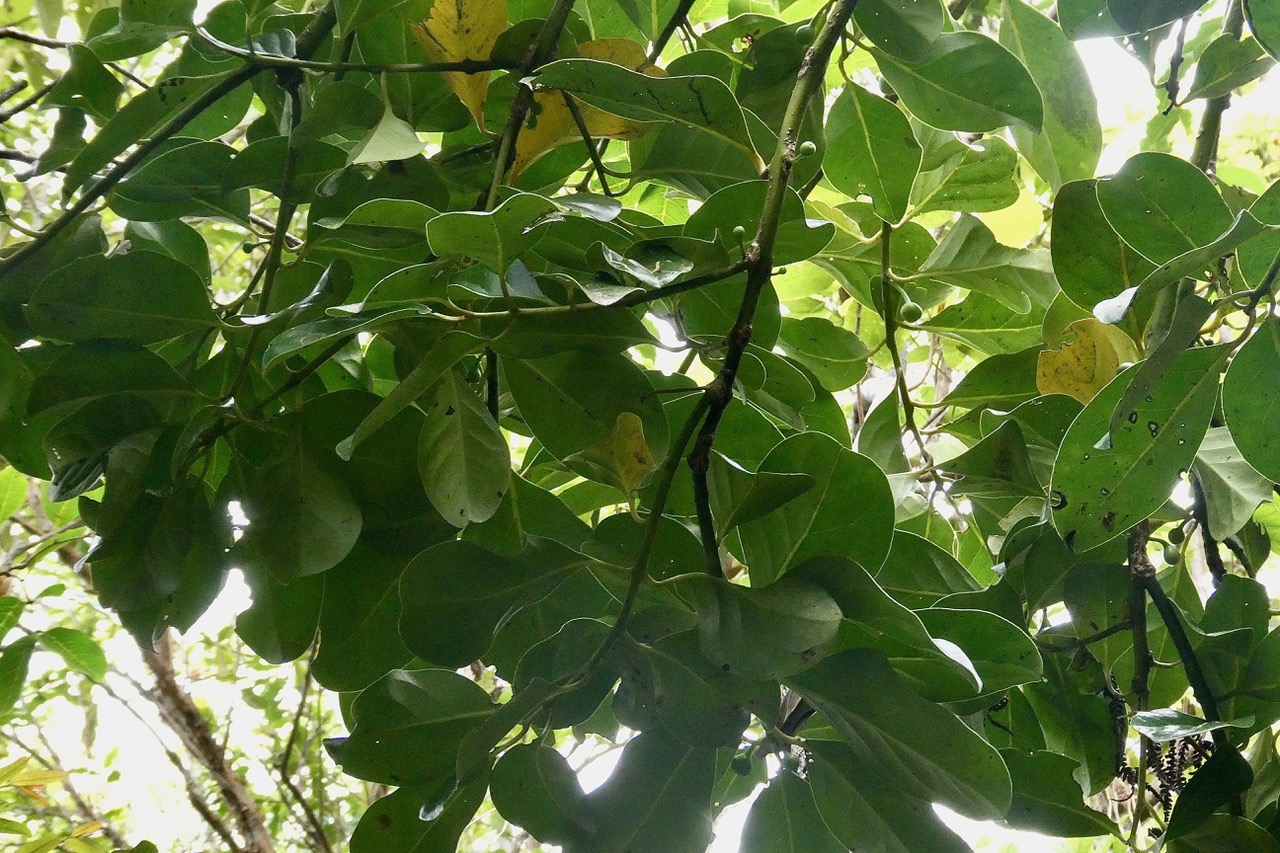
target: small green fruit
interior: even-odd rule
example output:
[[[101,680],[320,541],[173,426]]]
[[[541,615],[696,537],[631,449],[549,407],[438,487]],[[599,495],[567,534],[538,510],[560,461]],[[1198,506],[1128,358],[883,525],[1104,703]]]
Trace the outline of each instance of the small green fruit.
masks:
[[[750,774],[752,768],[752,764],[750,756],[744,753],[737,753],[731,761],[731,768],[735,774],[742,776],[746,776]]]
[[[899,317],[903,322],[912,323],[918,322],[923,317],[923,310],[920,305],[912,301],[905,301],[899,309]]]
[[[732,230],[733,235],[740,240],[746,237],[746,231],[745,227],[741,225],[736,225]]]
[[[1181,557],[1180,549],[1172,545],[1168,545],[1163,550],[1163,558],[1165,563],[1169,565],[1174,565],[1178,563]]]
[[[800,145],[798,149],[797,156],[800,159],[814,155],[817,151],[817,145],[811,140],[805,140]]]
[[[1185,540],[1186,536],[1184,531],[1181,526],[1175,526],[1168,534],[1167,538],[1170,543],[1175,546],[1181,545]]]

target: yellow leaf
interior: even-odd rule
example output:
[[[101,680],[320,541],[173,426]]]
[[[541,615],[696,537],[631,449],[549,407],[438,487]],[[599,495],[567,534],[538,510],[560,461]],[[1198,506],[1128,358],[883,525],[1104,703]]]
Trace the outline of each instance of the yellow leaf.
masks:
[[[76,838],[84,837],[100,831],[105,825],[100,821],[94,821],[82,824],[77,826],[72,830],[71,837]]]
[[[607,437],[578,454],[581,459],[602,469],[625,493],[634,513],[634,495],[656,468],[656,464],[645,438],[643,423],[635,413],[623,412],[618,415],[613,432]]]
[[[487,60],[502,32],[507,28],[508,18],[507,0],[435,0],[427,19],[423,23],[412,26],[415,36],[433,62],[457,62],[465,60]],[[469,110],[480,128],[484,128],[483,114],[490,78],[490,72],[471,74],[449,72],[444,74],[445,81]]]
[[[1038,356],[1037,373],[1037,388],[1043,394],[1059,393],[1070,395],[1085,404],[1119,373],[1121,364],[1138,360],[1137,348],[1132,340],[1115,326],[1104,324],[1091,317],[1073,322],[1065,331],[1064,336],[1067,340],[1059,349],[1042,351]]]
[[[16,774],[7,780],[7,784],[23,788],[44,786],[50,784],[60,782],[68,778],[68,774],[62,771],[54,770],[25,770]]]
[[[546,153],[560,146],[581,140],[581,134],[561,93],[556,90],[537,94],[517,141],[516,152],[511,172],[513,178]],[[634,41],[618,38],[610,38],[584,42],[578,46],[578,57],[610,62],[650,76],[664,76],[664,72],[649,63],[645,48]],[[579,102],[579,109],[589,134],[594,138],[608,138],[626,140],[638,138],[648,130],[651,124],[622,119]]]

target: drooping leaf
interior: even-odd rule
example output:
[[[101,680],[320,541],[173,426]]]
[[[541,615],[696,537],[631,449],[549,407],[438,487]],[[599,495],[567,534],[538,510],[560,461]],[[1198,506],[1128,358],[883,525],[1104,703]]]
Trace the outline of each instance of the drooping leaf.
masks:
[[[740,851],[744,853],[840,853],[846,849],[832,834],[820,815],[808,782],[785,770],[774,777],[753,803],[743,829]]]

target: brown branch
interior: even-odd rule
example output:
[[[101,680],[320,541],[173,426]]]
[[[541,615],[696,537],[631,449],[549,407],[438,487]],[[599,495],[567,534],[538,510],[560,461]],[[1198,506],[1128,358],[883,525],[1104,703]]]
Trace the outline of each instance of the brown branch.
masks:
[[[498,151],[490,186],[482,196],[477,207],[489,211],[496,203],[497,191],[507,176],[515,157],[517,139],[526,117],[534,102],[534,91],[530,86],[519,84],[509,110],[506,124],[499,142]],[[521,64],[520,76],[526,76],[551,59],[573,8],[574,0],[556,0],[536,38],[531,44]]]
[[[705,489],[710,454],[720,422],[732,398],[732,391],[743,356],[752,338],[752,325],[761,294],[772,278],[775,245],[791,174],[796,159],[801,123],[815,95],[820,91],[829,61],[857,4],[857,0],[840,0],[831,7],[822,29],[804,56],[784,114],[778,143],[768,169],[769,185],[757,231],[743,258],[748,265],[746,287],[736,320],[726,336],[726,354],[722,367],[704,393],[708,406],[707,413],[688,460],[695,482],[695,490]]]
[[[173,668],[169,638],[165,634],[157,644],[157,651],[141,648],[143,659],[155,679],[156,688],[149,696],[165,714],[166,720],[196,759],[208,770],[230,810],[244,843],[245,853],[269,853],[274,850],[273,842],[260,810],[244,780],[227,759],[225,751],[215,738],[212,729],[191,698],[178,682]]]
[[[6,110],[0,112],[0,124],[6,123],[13,117],[38,103],[48,92],[52,90],[57,81],[56,80],[45,84],[38,89],[35,93]]]
[[[0,27],[0,39],[17,41],[39,46],[54,48],[65,48],[75,43],[50,38],[26,32],[16,27]]]
[[[1219,548],[1219,544],[1210,531],[1206,496],[1200,478],[1192,471],[1188,477],[1191,487],[1193,499],[1192,504],[1192,515],[1199,529],[1206,563],[1216,587],[1227,573]]]

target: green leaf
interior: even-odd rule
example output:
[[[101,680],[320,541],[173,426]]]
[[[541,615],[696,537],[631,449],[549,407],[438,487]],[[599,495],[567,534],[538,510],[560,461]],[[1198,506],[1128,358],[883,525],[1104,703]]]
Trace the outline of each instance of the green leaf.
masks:
[[[189,392],[187,385],[161,357],[143,347],[120,341],[92,341],[58,349],[54,361],[37,376],[27,397],[27,417],[54,410],[65,416],[71,407],[116,394],[137,394],[132,400],[149,397],[166,398]]]
[[[1275,60],[1266,54],[1257,41],[1253,39],[1240,40],[1229,34],[1223,34],[1210,43],[1202,52],[1198,60],[1191,87],[1183,98],[1184,102],[1199,98],[1210,99],[1224,96],[1262,76],[1275,64]]]
[[[1251,30],[1258,41],[1274,59],[1280,60],[1280,12],[1274,5],[1261,0],[1245,0],[1244,5],[1245,16]]]
[[[594,831],[586,842],[566,845],[564,853],[622,853],[626,851],[659,850],[675,853],[702,853],[712,838],[711,792],[714,782],[715,755],[713,750],[680,744],[659,733],[645,731],[628,742],[616,767],[605,783],[587,797],[595,822]]]
[[[435,385],[463,356],[479,347],[480,339],[464,332],[451,330],[436,340],[416,367],[396,385],[360,423],[354,432],[336,446],[336,453],[344,459],[350,459],[356,448]]]
[[[640,417],[646,442],[653,459],[665,459],[668,440],[665,414],[649,380],[633,360],[622,354],[603,356],[580,351],[526,361],[506,360],[502,362],[508,385],[520,413],[533,433],[554,456],[566,460],[609,438],[614,432],[619,414],[630,412]]]
[[[249,473],[240,500],[250,524],[232,550],[236,558],[261,570],[271,572],[281,583],[324,571],[340,563],[352,550],[362,527],[362,513],[352,496],[348,485],[334,469],[335,457],[304,439],[295,425],[291,439]]]
[[[6,520],[22,509],[27,503],[29,486],[27,478],[15,468],[5,468],[0,471],[0,519]]]
[[[783,317],[778,346],[784,354],[804,365],[827,391],[840,391],[852,386],[861,380],[867,371],[866,363],[869,350],[855,334],[823,317]]]
[[[413,656],[401,639],[398,628],[401,606],[398,594],[398,583],[410,558],[385,553],[359,543],[343,562],[313,579],[324,583],[318,617],[320,643],[313,665],[313,673],[318,683],[333,691],[361,691],[393,669],[407,665]],[[303,606],[304,586],[292,592],[294,608]],[[305,584],[310,578],[300,578],[292,584]]]
[[[990,38],[974,32],[954,32],[941,34],[917,63],[904,62],[881,50],[871,49],[888,83],[917,118],[939,129],[982,133],[1019,122],[1034,132],[1042,129],[1044,110],[1041,95],[1028,71],[1015,56]]]
[[[1121,534],[1164,504],[1181,470],[1189,468],[1206,430],[1216,397],[1219,371],[1227,350],[1213,347],[1190,350],[1179,357],[1167,374],[1152,386],[1149,396],[1124,415],[1120,427],[1110,431],[1111,414],[1134,375],[1134,368],[1125,371],[1092,399],[1067,432],[1054,468],[1050,502],[1053,509],[1053,524],[1069,547],[1078,553],[1101,544]]]
[[[351,853],[381,853],[392,850],[402,853],[452,853],[457,849],[460,838],[484,800],[487,779],[481,778],[443,796],[439,786],[409,786],[401,788],[377,800],[362,814],[351,839]],[[423,814],[433,814],[430,820],[423,820]],[[434,809],[441,806],[437,815]]]
[[[918,174],[912,189],[912,209],[917,214],[937,210],[947,210],[972,213],[998,210],[1008,207],[1017,201],[1021,190],[1018,178],[1018,153],[1000,137],[986,137],[967,145],[963,145],[945,161]]]
[[[395,785],[434,784],[452,774],[458,741],[493,712],[494,707],[485,691],[468,678],[443,669],[393,670],[359,694],[351,707],[351,736],[326,740],[326,748],[346,773],[361,779]]]
[[[550,844],[570,845],[585,835],[591,824],[586,797],[573,770],[566,759],[553,748],[537,744],[521,744],[509,749],[499,760],[492,771],[490,786],[495,807],[504,818],[522,827],[538,840]]]
[[[231,71],[223,74],[203,77],[169,77],[141,93],[124,105],[77,155],[68,167],[63,187],[64,196],[72,193],[139,139],[149,136],[168,119],[218,85],[239,75],[240,71]]]
[[[1191,470],[1204,492],[1209,532],[1216,541],[1223,541],[1239,532],[1251,519],[1258,506],[1268,501],[1272,493],[1272,480],[1263,476],[1245,460],[1233,441],[1229,430],[1224,427],[1211,427],[1206,434]]]
[[[1280,318],[1268,317],[1259,326],[1233,359],[1227,371],[1222,390],[1222,405],[1231,437],[1246,461],[1271,482],[1280,481],[1280,439],[1273,428],[1277,416],[1275,410],[1280,402],[1274,395],[1258,393],[1260,389],[1274,387],[1271,383],[1280,380]]]
[[[1249,764],[1234,747],[1227,746],[1214,751],[1205,764],[1197,769],[1179,795],[1169,821],[1165,839],[1172,840],[1185,836],[1206,820],[1219,808],[1246,792],[1254,781],[1254,773]]]
[[[443,518],[460,528],[471,522],[482,522],[493,516],[506,493],[511,474],[510,457],[505,437],[483,402],[455,371],[449,371],[437,389],[434,401],[425,408],[426,418],[419,446],[419,467],[429,500]]]
[[[315,640],[326,583],[326,575],[315,575],[297,579],[287,584],[280,583],[270,572],[245,571],[245,579],[252,593],[252,605],[238,615],[235,622],[236,632],[254,652],[267,661],[278,664],[294,660],[306,653]],[[344,600],[344,606],[350,606],[353,602]],[[403,664],[407,657],[392,665]]]
[[[815,486],[814,478],[805,474],[772,474],[768,472],[750,473],[719,452],[713,450],[708,475],[709,500],[722,538],[732,528],[764,516]]]
[[[108,338],[153,343],[194,331],[208,330],[217,323],[203,283],[193,269],[170,257],[145,251],[137,251],[122,255],[88,258],[66,265],[40,281],[25,310],[33,328],[42,335],[71,342]]]
[[[942,5],[934,0],[904,3],[891,0],[862,0],[854,10],[854,20],[862,31],[880,49],[904,62],[917,62],[923,59],[934,42],[943,32],[946,16]]]
[[[628,120],[646,122],[675,122],[706,132],[741,151],[759,163],[742,108],[727,85],[717,78],[708,76],[651,77],[611,63],[588,59],[564,59],[543,66],[532,80],[537,89],[560,89],[599,109]]]
[[[1052,752],[1064,755],[1078,763],[1073,773],[1078,789],[1091,796],[1105,789],[1115,776],[1117,763],[1116,742],[1109,703],[1099,695],[1082,693],[1071,684],[1042,683],[1024,685],[1021,689],[1029,702],[1042,729],[1046,747]]]
[[[999,40],[1026,66],[1044,99],[1044,133],[1032,133],[1022,127],[1014,126],[1013,133],[1019,149],[1040,175],[1056,189],[1066,182],[1091,178],[1098,163],[1102,148],[1102,132],[1098,117],[1098,105],[1083,62],[1060,27],[1020,0],[1005,0]]]
[[[1173,709],[1159,709],[1152,711],[1137,712],[1131,717],[1130,722],[1134,729],[1149,738],[1160,743],[1207,734],[1213,731],[1226,728],[1249,728],[1252,724],[1252,718],[1226,721],[1210,721],[1179,712]]]
[[[0,643],[4,640],[12,629],[17,625],[26,606],[21,599],[11,596],[0,596]]]
[[[1162,25],[1193,14],[1203,5],[1205,0],[1107,0],[1107,6],[1113,19],[1126,33],[1144,33]]]
[[[836,602],[820,588],[806,581],[787,577],[763,587],[747,588],[702,575],[682,580],[682,586],[696,604],[699,620],[700,646],[704,655],[714,664],[727,672],[759,678],[783,678],[805,669],[822,654],[823,646],[834,639],[842,617]]]
[[[885,768],[874,764],[874,760],[840,743],[827,741],[813,741],[808,746],[814,760],[809,771],[814,800],[827,828],[847,850],[875,849],[891,853],[914,853],[925,850],[941,853],[963,853],[972,849],[939,818],[930,801],[883,782]]]
[[[954,609],[938,606],[916,611],[918,616],[931,636],[954,644],[963,650],[981,678],[983,693],[989,694],[1022,684],[1038,681],[1042,678],[1043,666],[1037,646],[1024,630],[996,614],[979,609]]]
[[[1103,212],[1095,189],[1099,182],[1090,180],[1063,184],[1054,200],[1050,242],[1053,269],[1062,290],[1076,305],[1090,311],[1100,302],[1137,287],[1156,266],[1129,246],[1116,232]]]
[[[427,225],[427,234],[433,253],[443,256],[462,256],[472,258],[504,276],[513,262],[519,259],[537,243],[543,231],[537,226],[557,209],[552,202],[540,196],[526,193],[516,193],[491,212],[449,212],[433,219]]]
[[[876,648],[888,655],[889,662],[906,680],[910,687],[924,697],[938,701],[969,699],[984,691],[981,679],[967,655],[954,644],[944,647],[931,636],[918,616],[890,597],[862,567],[851,561],[833,558],[815,558],[796,568],[793,576],[811,582],[827,592],[836,602],[846,621],[841,627],[836,648]]]
[[[570,572],[590,562],[584,557],[553,541],[529,537],[523,550],[512,556],[496,554],[467,541],[446,542],[424,551],[408,565],[400,582],[401,611],[400,632],[407,647],[422,659],[442,665],[460,667],[484,656],[499,625],[516,611],[550,593]]]
[[[888,663],[882,651],[856,648],[824,659],[816,666],[790,678],[787,682],[811,702],[846,739],[866,766],[880,768],[882,783],[925,802],[939,802],[973,819],[1000,819],[1008,809],[1011,795],[1009,774],[998,752],[948,711],[914,693]]]
[[[870,196],[875,213],[889,223],[896,224],[906,216],[913,184],[921,162],[921,149],[913,134],[907,118],[896,105],[855,85],[847,85],[831,107],[827,125],[830,147],[824,159],[824,172],[832,185],[849,197]]]
[[[690,216],[683,229],[684,237],[707,241],[719,241],[732,256],[740,256],[743,244],[756,234],[769,190],[768,181],[756,180],[739,183],[716,192]],[[824,249],[835,234],[835,227],[829,223],[808,218],[804,203],[794,190],[787,189],[779,214],[778,232],[774,247],[774,263],[778,265],[795,263],[811,257]],[[746,232],[744,238],[738,238],[734,232],[738,226]]]
[[[175,140],[174,146],[147,161],[117,186],[111,200],[112,210],[121,216],[138,221],[158,221],[191,215],[212,216],[239,223],[247,222],[249,212],[249,195],[247,191],[226,188],[235,150],[229,146],[218,142]]]
[[[1171,840],[1167,848],[1170,853],[1239,853],[1244,850],[1253,853],[1280,853],[1280,842],[1257,824],[1246,818],[1223,814],[1210,816],[1195,829],[1179,838]]]
[[[391,105],[388,100],[384,105],[384,112],[378,122],[350,152],[347,158],[348,163],[354,165],[403,160],[421,155],[426,146],[416,133],[413,127],[394,113]]]
[[[124,89],[123,85],[106,69],[92,50],[81,44],[73,44],[68,47],[69,69],[53,85],[41,102],[42,108],[67,107],[78,109],[94,116],[95,120],[106,123],[116,111],[116,103]]]
[[[1084,837],[1116,834],[1120,830],[1106,815],[1086,806],[1082,800],[1080,788],[1071,775],[1076,763],[1066,756],[1046,751],[1029,752],[1017,749],[1002,749],[1001,753],[1013,781],[1013,800],[1005,821],[1014,828],[1060,837]]]
[[[1226,205],[1206,175],[1190,163],[1174,156],[1155,152],[1146,152],[1132,156],[1114,176],[1099,181],[1096,186],[1097,197],[1108,222],[1128,245],[1157,264],[1162,264],[1178,256],[1214,242],[1221,235],[1232,227],[1232,217]]]
[[[743,828],[740,853],[843,853],[847,848],[837,841],[825,824],[816,806],[809,782],[784,769],[775,776],[759,794],[752,805]]]
[[[759,472],[778,474],[806,474],[814,478],[815,486],[771,513],[738,527],[743,554],[755,584],[764,585],[784,574],[788,568],[815,556],[840,555],[876,570],[883,563],[893,537],[893,501],[885,474],[869,459],[844,448],[834,440],[819,433],[807,432],[792,436],[776,446],[760,464]]]
[[[352,33],[360,26],[366,22],[380,15],[404,5],[407,0],[336,0],[335,7],[339,34],[346,35]]]
[[[23,637],[0,650],[0,715],[7,715],[13,710],[19,699],[27,677],[29,661],[35,647],[36,639],[32,637]]]
[[[41,646],[59,655],[70,668],[82,673],[97,681],[104,679],[108,670],[108,662],[102,648],[92,637],[77,629],[59,626],[47,629],[35,635]]]
[[[118,23],[113,28],[95,35],[89,40],[89,45],[102,60],[114,60],[132,57],[151,51],[177,35],[190,31],[193,15],[196,9],[196,0],[170,0],[164,3],[153,0],[121,0]]]
[[[631,309],[616,308],[611,310],[587,310],[548,315],[523,313],[495,318],[485,318],[480,327],[486,335],[492,335],[488,345],[499,354],[521,359],[538,358],[576,350],[602,354],[615,354],[634,346],[653,343],[654,338]]]
[[[897,600],[910,608],[930,607],[946,595],[979,590],[978,582],[951,554],[929,540],[910,532],[898,530],[894,535],[890,551],[879,571],[874,574],[876,582]]]
[[[975,217],[963,215],[958,223],[950,228],[918,273],[948,284],[982,293],[993,298],[1017,313],[1028,313],[1034,303],[1047,305],[1052,297],[1054,285],[1048,254],[1042,250],[1025,250],[1009,248],[998,243],[989,228]]]

